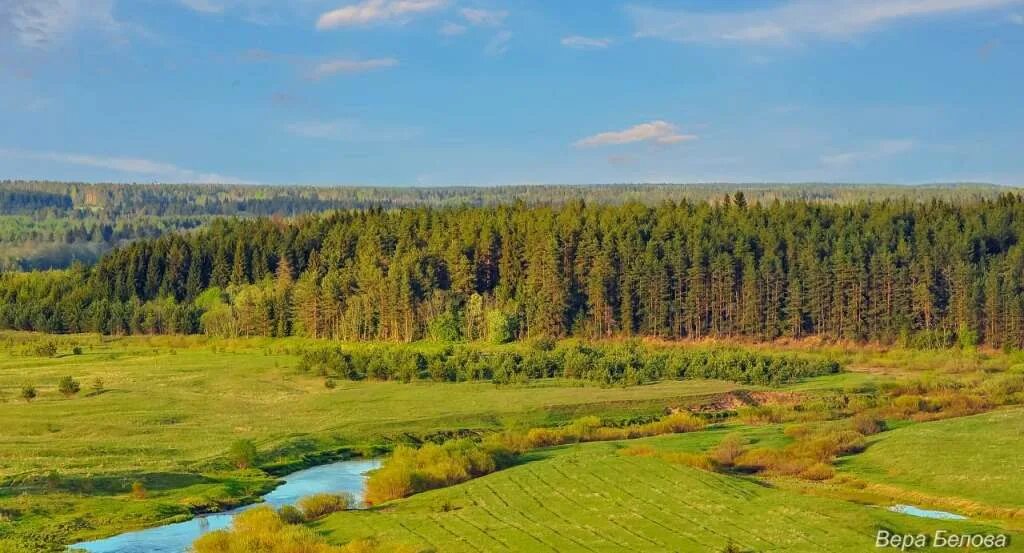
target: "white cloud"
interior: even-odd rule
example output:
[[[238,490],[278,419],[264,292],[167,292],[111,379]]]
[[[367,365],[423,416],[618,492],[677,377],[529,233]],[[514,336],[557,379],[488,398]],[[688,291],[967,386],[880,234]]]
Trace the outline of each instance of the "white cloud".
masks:
[[[462,17],[470,24],[476,26],[501,26],[508,15],[507,11],[488,10],[473,8],[462,8],[459,12]]]
[[[664,145],[673,144],[698,139],[696,135],[679,133],[678,128],[673,124],[660,120],[639,124],[624,130],[599,133],[582,139],[574,144],[578,147],[589,147],[625,144],[639,142],[651,142]]]
[[[879,141],[867,148],[860,150],[843,152],[822,156],[821,160],[822,164],[830,166],[840,166],[849,165],[865,161],[869,161],[907,153],[913,150],[916,146],[916,142],[908,139],[898,139],[896,140],[885,140]]]
[[[497,33],[487,44],[484,49],[485,54],[493,56],[499,56],[507,52],[513,33],[506,30],[504,30]]]
[[[612,43],[611,39],[603,38],[597,38],[575,35],[561,38],[561,44],[566,47],[581,49],[603,49],[608,47]]]
[[[467,31],[467,26],[448,21],[443,24],[439,31],[440,34],[446,36],[455,36],[463,34]]]
[[[413,15],[438,9],[447,5],[447,0],[365,0],[362,2],[342,7],[322,14],[319,18],[316,25],[317,29],[324,30],[345,27],[358,26],[387,21],[401,21]]]
[[[1024,14],[1014,13],[1009,16],[1009,22],[1019,25],[1024,25]]]
[[[325,121],[316,120],[293,123],[286,126],[286,130],[290,133],[302,137],[307,138],[359,142],[384,142],[408,140],[420,135],[421,130],[413,128],[370,128],[358,121],[345,119]]]
[[[21,159],[80,166],[111,170],[116,172],[132,174],[141,177],[166,182],[191,183],[252,184],[251,181],[217,173],[196,171],[167,163],[138,158],[114,157],[105,157],[75,153],[46,152],[0,149],[0,156]]]
[[[346,59],[342,58],[321,62],[314,67],[310,74],[310,78],[317,80],[331,76],[341,74],[351,74],[365,72],[377,69],[392,67],[398,65],[398,60],[391,58],[381,58],[360,60],[356,59]]]
[[[23,47],[38,49],[45,49],[53,47],[64,41],[71,35],[88,30],[96,30],[110,34],[116,34],[122,30],[123,26],[113,15],[113,0],[0,0],[0,42],[4,41],[5,37],[12,39]]]
[[[806,36],[833,39],[839,39],[874,30],[887,23],[909,19],[999,8],[1018,3],[1023,0],[791,0],[775,7],[743,11],[700,12],[681,10],[670,10],[633,6],[626,8],[634,23],[637,36],[688,42],[723,43],[783,42]]]

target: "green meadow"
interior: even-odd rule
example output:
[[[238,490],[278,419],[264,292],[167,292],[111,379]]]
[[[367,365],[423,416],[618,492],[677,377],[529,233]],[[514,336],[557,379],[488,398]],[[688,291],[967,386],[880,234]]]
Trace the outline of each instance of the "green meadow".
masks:
[[[504,386],[485,381],[449,383],[335,380],[327,387],[324,377],[298,371],[302,350],[337,344],[300,338],[111,337],[0,332],[0,551],[56,551],[68,543],[179,520],[251,501],[274,486],[281,471],[352,454],[379,454],[396,445],[461,435],[556,426],[590,414],[611,421],[650,419],[670,408],[713,404],[738,392],[778,392],[811,400],[945,377],[979,378],[1020,365],[1020,354],[872,349],[805,343],[742,346],[838,360],[847,370],[770,389],[716,380],[668,380],[637,386],[604,386],[572,380],[542,379]],[[719,551],[731,542],[743,551],[864,551],[878,529],[917,533],[942,528],[975,532],[1021,530],[1014,510],[1023,503],[1020,409],[1006,408],[979,415],[932,422],[906,422],[870,438],[866,452],[840,459],[835,481],[814,483],[702,471],[655,456],[626,456],[621,450],[642,443],[661,453],[701,453],[711,450],[728,434],[741,433],[750,445],[780,449],[791,443],[790,424],[752,423],[740,417],[688,434],[550,448],[528,452],[516,466],[463,484],[419,494],[365,511],[339,513],[314,525],[334,544],[365,536],[437,551]],[[881,507],[898,502],[971,513],[974,523],[940,523],[889,512]],[[228,454],[240,439],[253,443],[259,453],[255,468],[237,469]],[[77,394],[63,395],[57,384],[69,375],[81,385]],[[407,347],[425,352],[444,348],[444,343],[416,342]],[[56,355],[41,355],[39,345],[55,344]],[[515,343],[492,348],[525,350],[529,344]],[[31,385],[37,393],[30,401],[21,395]],[[346,348],[372,348],[374,344],[346,344]]]
[[[894,494],[915,495],[969,512],[976,511],[982,514],[993,509],[1015,511],[1017,518],[1024,518],[1024,421],[1024,409],[1012,408],[971,416],[907,426],[877,435],[864,453],[850,457],[841,465],[842,471],[872,484],[880,484],[879,489]]]
[[[861,552],[873,549],[876,532],[880,529],[902,534],[932,533],[939,528],[961,533],[1006,532],[996,527],[969,523],[931,521],[893,513],[880,507],[814,496],[745,477],[708,472],[656,458],[622,455],[626,442],[609,442],[565,446],[539,451],[517,466],[454,487],[431,491],[366,510],[334,514],[315,526],[337,544],[368,536],[434,551],[457,552],[504,551],[570,552],[623,551],[721,551],[730,543],[741,551],[776,552]],[[722,439],[723,431],[668,436],[638,440],[663,451],[699,451]],[[781,440],[779,431],[755,431],[751,437],[769,442]]]
[[[325,387],[323,379],[298,373],[296,349],[308,344],[300,339],[211,340],[198,337],[102,338],[93,335],[56,337],[59,353],[55,358],[33,355],[32,347],[50,338],[10,332],[0,337],[0,412],[0,541],[17,538],[40,548],[185,518],[194,512],[222,508],[250,499],[274,485],[275,479],[258,470],[236,471],[225,458],[233,442],[250,439],[258,448],[261,466],[303,461],[303,456],[342,449],[371,450],[447,432],[524,428],[557,424],[589,413],[612,418],[659,414],[668,406],[686,406],[741,387],[724,381],[669,381],[635,387],[600,387],[547,380],[503,387],[487,382],[450,383],[342,381],[334,388]],[[81,384],[81,391],[69,399],[57,390],[58,381],[72,375]],[[27,402],[18,395],[29,384],[37,389],[37,398]],[[141,482],[147,490],[143,499],[130,496],[132,483]]]

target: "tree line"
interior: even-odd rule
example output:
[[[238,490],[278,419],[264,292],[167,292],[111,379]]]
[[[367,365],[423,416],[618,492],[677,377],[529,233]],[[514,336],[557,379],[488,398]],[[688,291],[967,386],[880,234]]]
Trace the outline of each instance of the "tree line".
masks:
[[[752,204],[739,192],[716,202],[603,205],[573,201],[559,205],[374,209],[293,218],[218,219],[200,230],[137,241],[110,252],[93,266],[53,272],[4,274],[0,279],[0,323],[1,327],[52,332],[155,333],[205,333],[226,336],[303,336],[352,340],[489,340],[501,342],[530,337],[602,337],[638,335],[665,338],[743,337],[759,340],[808,336],[938,347],[956,344],[1018,348],[1024,346],[1024,208],[1019,195],[1006,194],[994,200],[917,202],[893,200],[830,204],[804,200]]]
[[[633,341],[607,346],[593,346],[577,343],[557,345],[538,339],[528,351],[490,350],[469,345],[450,346],[438,351],[418,351],[400,345],[365,348],[325,348],[302,351],[298,368],[302,372],[325,377],[328,383],[334,378],[353,380],[391,380],[407,382],[428,379],[439,382],[490,380],[499,384],[524,383],[532,379],[559,378],[589,381],[605,385],[635,385],[667,379],[718,379],[758,385],[779,385],[805,378],[837,373],[841,367],[831,359],[814,359],[792,355],[766,354],[731,348],[698,349],[646,348]]]

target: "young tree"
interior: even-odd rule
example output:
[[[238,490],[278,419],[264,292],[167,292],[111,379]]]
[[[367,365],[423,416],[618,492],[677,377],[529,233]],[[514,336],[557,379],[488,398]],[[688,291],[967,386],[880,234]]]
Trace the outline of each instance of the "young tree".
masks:
[[[257,448],[250,440],[244,439],[235,442],[231,447],[229,453],[229,457],[232,463],[239,469],[245,469],[254,466],[258,456]]]
[[[77,394],[81,388],[80,383],[71,376],[65,376],[60,379],[58,383],[58,389],[60,393],[69,398]]]

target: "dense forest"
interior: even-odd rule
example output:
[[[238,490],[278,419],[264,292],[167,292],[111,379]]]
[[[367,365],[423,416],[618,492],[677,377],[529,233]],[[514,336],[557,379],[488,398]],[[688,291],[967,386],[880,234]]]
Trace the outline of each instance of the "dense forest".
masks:
[[[666,201],[719,202],[724,194],[742,190],[750,202],[802,200],[826,203],[848,203],[878,198],[905,199],[910,201],[995,199],[1008,189],[985,184],[953,184],[916,186],[805,184],[656,184],[559,186],[555,185],[479,187],[413,188],[154,184],[150,185],[70,183],[35,181],[0,181],[0,270],[27,270],[65,268],[76,262],[95,263],[105,252],[133,241],[201,227],[217,217],[293,217],[303,214],[352,209],[421,207],[492,206],[520,201],[528,205],[557,205],[584,199],[590,203],[617,204],[632,202],[656,205]]]
[[[560,205],[373,209],[297,217],[216,219],[201,230],[136,241],[105,255],[95,266],[43,273],[8,273],[0,277],[0,323],[1,327],[55,332],[154,333],[171,332],[407,341],[427,337],[448,341],[486,339],[501,342],[527,337],[600,337],[638,335],[667,338],[741,336],[759,340],[816,335],[835,339],[897,341],[924,348],[983,343],[999,347],[1024,347],[1024,200],[1007,193],[995,200],[911,202],[903,199],[835,204],[798,200],[755,204],[741,192],[716,202],[604,205],[572,201]]]

